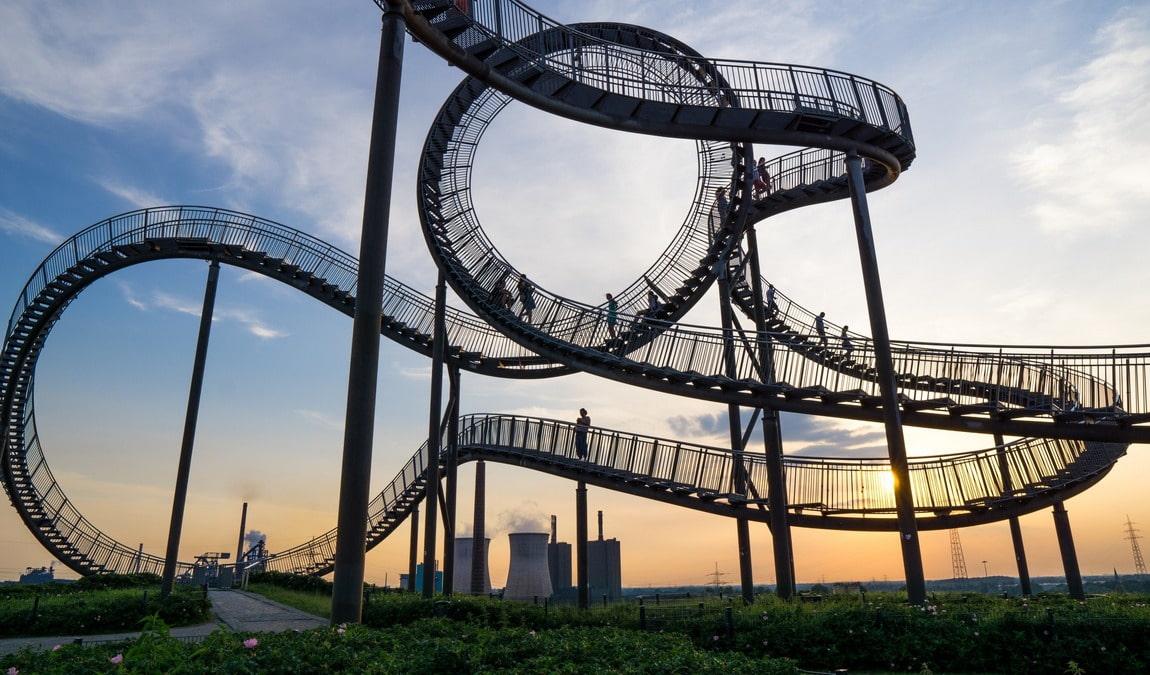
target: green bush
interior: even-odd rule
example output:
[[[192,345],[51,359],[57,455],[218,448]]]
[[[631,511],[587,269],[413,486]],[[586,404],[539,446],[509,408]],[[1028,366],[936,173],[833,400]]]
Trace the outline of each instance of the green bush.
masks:
[[[0,669],[15,668],[20,672],[51,673],[100,672],[229,673],[288,673],[311,672],[401,673],[425,674],[493,672],[585,672],[725,674],[734,672],[772,675],[798,672],[790,660],[754,658],[743,654],[714,652],[696,648],[682,636],[611,629],[566,628],[544,631],[509,629],[493,630],[448,620],[423,620],[381,631],[360,626],[318,629],[297,633],[246,635],[217,631],[200,644],[186,644],[173,639],[162,624],[155,623],[139,640],[84,648],[68,645],[56,651],[24,651],[0,658]]]
[[[181,626],[208,621],[211,615],[211,604],[200,589],[177,588],[167,598],[161,598],[158,588],[102,590],[83,592],[72,590],[57,590],[55,583],[41,587],[36,595],[6,599],[0,606],[0,637],[104,633],[139,630],[143,618],[155,614],[169,625]]]

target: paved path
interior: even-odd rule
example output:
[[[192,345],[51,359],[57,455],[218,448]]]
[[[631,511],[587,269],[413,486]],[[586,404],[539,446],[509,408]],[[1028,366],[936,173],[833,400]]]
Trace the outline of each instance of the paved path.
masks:
[[[199,625],[171,628],[172,637],[192,640],[202,638],[217,630],[225,630],[237,632],[279,632],[287,630],[302,630],[331,625],[328,620],[267,599],[262,596],[244,591],[211,589],[208,593],[212,603],[213,621]],[[0,655],[14,652],[26,646],[41,649],[50,649],[56,645],[66,644],[81,640],[85,643],[112,641],[117,641],[138,636],[138,632],[93,635],[75,635],[0,639]]]

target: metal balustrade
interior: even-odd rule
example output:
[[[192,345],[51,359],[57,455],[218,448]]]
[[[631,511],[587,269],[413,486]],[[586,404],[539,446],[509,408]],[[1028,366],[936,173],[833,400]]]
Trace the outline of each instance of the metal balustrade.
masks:
[[[554,21],[517,0],[475,0],[468,3],[466,14],[450,2],[411,2],[412,11],[423,16],[436,31],[465,17],[469,24],[452,39],[464,49],[492,40],[539,68],[562,74],[572,80],[604,91],[650,101],[677,103],[686,95],[707,105],[727,105],[733,97],[741,108],[785,112],[804,110],[853,118],[897,133],[909,142],[912,137],[907,109],[895,92],[884,85],[851,74],[823,68],[675,55],[680,68],[713,74],[714,82],[704,78],[675,82],[673,90],[654,76],[666,68],[671,57],[663,52],[624,45],[604,37],[596,37]],[[613,65],[626,64],[626,68],[596,66],[596,62]],[[384,8],[382,0],[375,3]]]
[[[455,445],[460,463],[482,459],[505,462],[574,477],[599,486],[673,503],[684,507],[766,521],[768,503],[756,486],[766,482],[766,457],[750,453],[742,454],[751,487],[744,493],[734,492],[733,469],[736,455],[727,449],[595,427],[587,431],[588,458],[576,457],[574,423],[516,415],[474,414],[460,417]],[[1049,505],[1038,497],[1084,489],[1103,477],[1125,450],[1125,445],[1028,438],[999,448],[912,459],[909,467],[920,529],[941,529],[1027,513]],[[786,456],[783,461],[792,521],[795,525],[845,529],[893,530],[897,526],[889,461],[884,458],[829,458]],[[370,503],[366,547],[370,550],[398,527],[425,493],[426,443]],[[332,567],[337,530],[333,529],[270,558],[268,569],[312,574],[329,572]],[[448,447],[453,439],[443,436],[440,447]]]

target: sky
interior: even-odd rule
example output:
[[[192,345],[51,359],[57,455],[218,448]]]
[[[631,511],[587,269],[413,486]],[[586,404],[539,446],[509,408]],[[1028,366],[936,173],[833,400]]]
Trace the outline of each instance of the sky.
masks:
[[[1150,303],[1143,302],[1150,205],[1150,4],[1103,1],[809,3],[654,0],[570,2],[540,0],[532,5],[560,22],[618,20],[662,30],[710,57],[809,65],[850,72],[894,88],[908,105],[919,156],[895,184],[868,197],[890,331],[894,339],[1001,345],[1132,345],[1148,343]],[[379,36],[379,10],[368,0],[316,3],[299,0],[179,3],[9,0],[0,6],[0,303],[14,303],[31,272],[66,237],[102,219],[147,205],[192,204],[234,208],[301,229],[354,254],[358,247]],[[249,503],[248,528],[265,534],[271,551],[296,545],[335,526],[351,320],[285,286],[226,266],[220,275],[180,557],[235,549],[242,503]],[[37,423],[53,474],[87,518],[119,541],[163,555],[207,265],[170,260],[130,268],[93,284],[71,305],[48,339],[36,376]],[[476,204],[486,231],[503,253],[542,288],[588,303],[633,281],[668,244],[695,193],[695,144],[590,128],[512,103],[486,133],[474,168]],[[585,406],[597,426],[716,445],[725,443],[724,406],[642,390],[582,374],[532,383],[463,374],[461,411],[511,413],[570,420]],[[735,524],[730,520],[591,487],[588,509],[604,512],[605,536],[620,539],[626,586],[706,584],[717,567],[732,584],[739,577]],[[786,213],[758,225],[764,273],[788,298],[864,333],[867,315],[849,202],[837,202]],[[387,272],[430,295],[436,274],[415,213],[415,173],[427,127],[463,74],[406,38]],[[1150,468],[1147,448],[1134,445],[1100,486],[1066,502],[1083,574],[1135,571],[1125,520],[1150,532],[1150,508],[1142,483]],[[575,484],[543,474],[488,462],[487,520],[492,584],[502,586],[508,567],[507,532],[546,529],[555,513],[561,541],[575,541]],[[372,490],[389,482],[427,435],[430,363],[387,339],[381,349]],[[797,581],[902,579],[903,568],[896,534],[793,531]],[[885,457],[882,426],[829,418],[783,415],[785,452]],[[1005,522],[960,531],[968,571],[1016,574]],[[0,509],[0,580],[51,561],[11,508]],[[1032,576],[1063,573],[1048,509],[1021,519]],[[367,555],[366,581],[394,586],[408,565],[407,525]],[[987,436],[906,429],[911,456],[990,448]],[[953,576],[948,533],[922,533],[923,564],[928,580]],[[751,526],[755,582],[774,583],[769,532]],[[473,466],[461,468],[459,528],[470,531]],[[713,325],[718,303],[712,293],[686,320]],[[762,145],[755,153],[775,157],[795,148]]]

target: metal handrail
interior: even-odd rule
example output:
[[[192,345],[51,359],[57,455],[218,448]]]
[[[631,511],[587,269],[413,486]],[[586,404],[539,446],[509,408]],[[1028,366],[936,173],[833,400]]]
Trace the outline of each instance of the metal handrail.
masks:
[[[591,36],[555,21],[517,0],[472,0],[465,15],[457,9],[445,7],[443,12],[428,19],[432,26],[459,16],[468,16],[475,32],[456,37],[457,44],[477,43],[489,38],[500,41],[504,46],[543,68],[564,74],[573,80],[610,92],[657,102],[674,102],[663,84],[635,74],[657,72],[668,59],[668,54],[624,45]],[[678,57],[687,60],[698,70],[719,75],[724,81],[724,86],[686,81],[679,85],[680,89],[692,92],[699,101],[714,105],[729,91],[737,98],[741,108],[788,112],[803,109],[850,117],[896,133],[909,143],[913,143],[906,106],[893,90],[877,82],[848,73],[817,67],[723,59]],[[639,64],[633,68],[622,72],[612,69],[609,73],[581,66],[596,55],[603,60]],[[532,37],[542,32],[560,36],[532,41]],[[548,49],[561,39],[562,50]],[[382,7],[383,0],[375,0]]]
[[[5,339],[12,335],[20,319],[48,285],[82,261],[99,253],[112,251],[118,246],[142,243],[150,239],[178,238],[201,239],[223,246],[240,246],[248,251],[264,253],[327,280],[333,286],[354,295],[356,289],[358,262],[353,256],[309,234],[272,221],[225,209],[196,206],[166,206],[140,209],[115,216],[88,227],[64,241],[40,264],[27,281],[10,316]],[[474,315],[449,307],[446,313],[448,334],[454,338],[452,344],[464,350],[511,362],[539,360],[535,354],[517,344]],[[388,276],[385,280],[384,315],[403,319],[430,336],[435,300]]]
[[[513,452],[517,457],[546,459],[550,466],[565,466],[645,484],[655,492],[673,491],[682,506],[696,506],[722,499],[738,504],[767,503],[748,490],[741,493],[734,491],[732,450],[659,437],[594,427],[587,430],[587,458],[577,458],[574,422],[505,414],[471,414],[460,417],[456,442],[460,462],[497,456],[492,451]],[[909,465],[918,517],[927,519],[994,507],[997,503],[1030,494],[1057,492],[1105,473],[1125,451],[1125,445],[1025,438],[1001,447],[911,459]],[[888,458],[825,458],[784,456],[788,501],[794,511],[814,510],[827,519],[894,518],[895,510]],[[367,546],[369,550],[393,532],[426,490],[426,442],[369,504]],[[269,569],[322,574],[333,563],[336,528],[275,555]],[[741,455],[751,486],[766,484],[766,457],[751,453]],[[1010,470],[1005,477],[1001,470],[1003,455]],[[441,447],[447,447],[451,440],[445,433]]]

